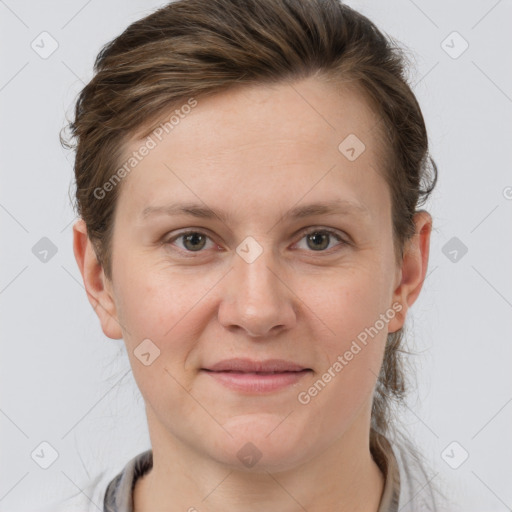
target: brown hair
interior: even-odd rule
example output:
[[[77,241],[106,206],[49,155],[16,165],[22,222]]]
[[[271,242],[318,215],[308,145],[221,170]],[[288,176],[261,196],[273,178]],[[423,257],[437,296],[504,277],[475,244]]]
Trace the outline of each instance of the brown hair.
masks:
[[[68,148],[75,148],[76,210],[86,223],[89,237],[107,277],[111,279],[111,243],[116,203],[122,182],[99,200],[94,191],[103,186],[118,168],[124,145],[135,136],[145,136],[153,130],[164,114],[194,98],[199,98],[240,85],[291,82],[315,75],[327,79],[335,86],[350,82],[363,93],[380,119],[378,134],[386,142],[382,170],[391,192],[393,233],[397,263],[402,259],[404,244],[415,232],[413,216],[432,191],[437,181],[437,167],[429,156],[426,128],[418,102],[407,82],[404,52],[389,36],[384,36],[369,19],[336,0],[177,0],[129,26],[123,33],[103,47],[95,61],[93,78],[82,90],[76,103],[74,120],[69,126],[76,144],[68,143],[61,134],[61,143]],[[391,400],[402,401],[406,389],[403,370],[402,347],[404,331],[389,334],[373,403],[371,445],[378,448],[378,432],[385,433],[389,430]]]

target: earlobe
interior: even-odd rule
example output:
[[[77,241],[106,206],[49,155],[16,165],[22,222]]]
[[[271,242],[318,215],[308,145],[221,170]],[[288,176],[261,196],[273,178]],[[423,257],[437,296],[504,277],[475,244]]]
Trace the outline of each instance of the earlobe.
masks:
[[[87,235],[87,228],[83,219],[79,219],[73,226],[73,247],[75,258],[82,276],[88,299],[97,315],[100,321],[102,329],[105,335],[112,339],[120,339],[123,337],[121,328],[117,318],[117,313],[115,304],[109,283],[100,264],[97,259],[93,245]]]
[[[414,236],[405,244],[401,269],[397,273],[400,277],[399,281],[393,293],[393,303],[400,303],[402,307],[400,311],[389,324],[388,329],[389,332],[394,332],[401,328],[404,324],[408,310],[416,300],[422,288],[428,266],[430,243],[430,238],[432,227],[432,218],[428,212],[421,210],[414,215],[414,222],[416,227]]]

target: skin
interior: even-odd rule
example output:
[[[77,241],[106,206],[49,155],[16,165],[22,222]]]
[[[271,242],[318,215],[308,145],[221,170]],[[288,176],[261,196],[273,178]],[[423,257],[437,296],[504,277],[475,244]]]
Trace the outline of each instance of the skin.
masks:
[[[423,210],[415,215],[416,234],[406,246],[403,261],[397,266],[393,249],[390,194],[378,165],[381,160],[376,115],[356,90],[345,88],[340,91],[314,77],[289,85],[243,87],[204,99],[124,178],[114,221],[112,282],[105,278],[81,219],[74,226],[74,252],[88,295],[107,338],[124,339],[135,379],[144,398],[153,453],[154,468],[135,485],[135,512],[180,510],[221,511],[300,510],[377,511],[385,480],[368,450],[372,398],[388,332],[398,331],[421,290],[427,268],[432,218]],[[244,393],[225,388],[199,369],[230,357],[283,358],[313,369],[293,386],[266,394]],[[306,406],[298,401],[297,394],[311,387],[365,328],[374,324],[395,302],[403,308]],[[291,207],[341,198],[366,206],[367,214],[320,214],[291,220],[281,219]],[[193,201],[215,210],[224,209],[229,216],[225,221],[187,216],[140,216],[145,207]],[[351,133],[357,134],[367,148],[355,161],[349,161],[337,147]],[[138,345],[148,337],[160,349],[160,355],[147,367],[133,354]],[[247,236],[254,237],[264,252],[249,264],[235,250]],[[249,441],[263,454],[255,466],[246,468],[236,454]],[[305,236],[323,229],[333,229],[347,244],[331,236],[327,248]],[[191,228],[207,235],[206,242],[187,243],[177,235]],[[140,147],[140,141],[132,140],[126,147],[126,155]]]

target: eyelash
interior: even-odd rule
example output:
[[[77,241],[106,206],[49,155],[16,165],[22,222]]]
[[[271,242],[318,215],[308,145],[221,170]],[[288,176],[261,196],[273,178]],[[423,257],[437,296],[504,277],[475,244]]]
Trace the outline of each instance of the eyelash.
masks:
[[[299,241],[303,240],[307,236],[313,234],[325,234],[330,236],[336,238],[339,243],[338,246],[347,246],[351,244],[341,237],[337,232],[330,229],[320,228],[314,228],[301,232]],[[173,245],[173,242],[188,235],[195,234],[201,235],[206,237],[211,241],[213,241],[209,235],[199,230],[188,230],[190,231],[183,232],[176,235],[171,238],[164,241],[162,245]],[[205,252],[205,248],[198,251],[191,251],[177,247],[179,251],[184,253],[191,257],[195,257],[195,255]],[[316,251],[312,250],[306,251],[313,253],[324,253],[331,254],[336,247],[336,246],[329,249]]]

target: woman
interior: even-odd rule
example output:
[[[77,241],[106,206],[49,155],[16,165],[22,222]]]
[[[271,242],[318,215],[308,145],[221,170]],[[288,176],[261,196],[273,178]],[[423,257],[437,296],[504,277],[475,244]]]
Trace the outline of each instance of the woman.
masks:
[[[439,493],[417,457],[393,429],[392,402],[402,400],[406,390],[400,355],[406,314],[420,293],[427,270],[432,217],[418,208],[433,190],[437,176],[434,162],[428,157],[428,139],[421,110],[404,77],[405,62],[399,50],[368,19],[335,0],[179,0],[134,23],[100,51],[95,66],[95,76],[79,95],[71,130],[76,142],[76,206],[81,219],[74,225],[74,252],[88,295],[106,336],[125,341],[133,373],[145,403],[152,448],[129,461],[115,479],[100,475],[87,491],[66,503],[65,509],[146,512],[160,510],[217,511],[304,510],[397,511],[440,510]]]

